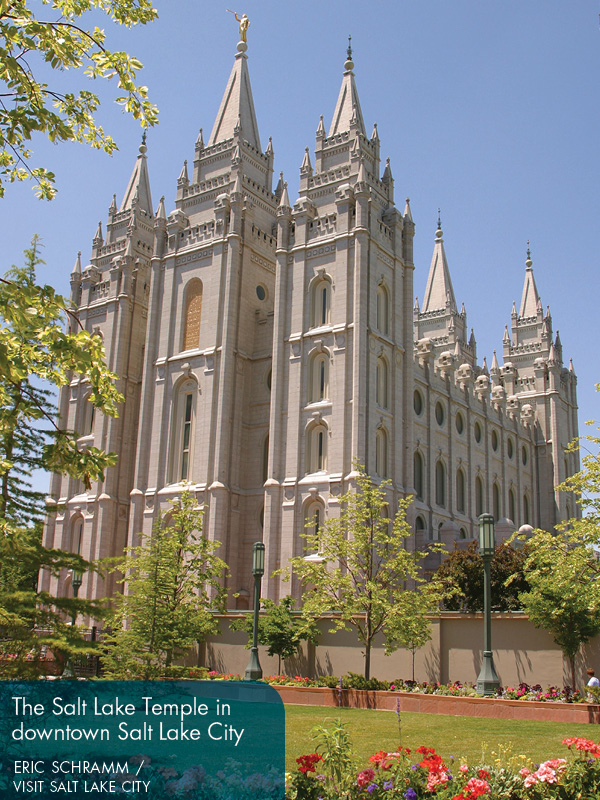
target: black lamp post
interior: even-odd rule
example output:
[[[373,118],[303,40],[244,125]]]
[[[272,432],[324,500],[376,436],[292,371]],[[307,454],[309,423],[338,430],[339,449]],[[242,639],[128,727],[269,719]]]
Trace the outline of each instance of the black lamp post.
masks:
[[[495,551],[495,540],[494,517],[489,514],[482,514],[479,518],[479,549],[484,563],[484,643],[483,660],[476,686],[477,692],[484,695],[493,695],[500,684],[494,665],[491,643],[491,564]]]
[[[83,573],[79,571],[72,569],[72,582],[73,596],[76,600],[79,590],[82,584]],[[72,617],[72,625],[74,626],[76,621],[77,613],[74,609]]]
[[[253,546],[253,562],[252,571],[255,583],[254,594],[253,637],[250,661],[246,669],[244,679],[247,681],[254,681],[262,679],[263,675],[258,656],[258,626],[260,599],[260,591],[261,579],[264,573],[265,553],[265,545],[261,542],[256,542]]]

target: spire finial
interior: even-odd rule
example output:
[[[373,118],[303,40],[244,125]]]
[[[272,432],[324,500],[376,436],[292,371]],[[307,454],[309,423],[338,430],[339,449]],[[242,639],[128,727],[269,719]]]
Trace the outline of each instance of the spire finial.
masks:
[[[352,58],[351,36],[349,35],[348,39],[347,58],[344,65],[347,72],[353,69],[354,65]]]
[[[436,238],[437,240],[441,240],[443,233],[441,226],[441,212],[439,207],[438,209],[438,218],[437,223]]]
[[[531,253],[530,248],[530,243],[528,239],[527,244],[527,254],[526,265],[529,269],[532,265]]]
[[[139,148],[139,153],[143,155],[147,152],[146,140],[147,132],[146,128],[144,128],[142,138],[141,144]]]

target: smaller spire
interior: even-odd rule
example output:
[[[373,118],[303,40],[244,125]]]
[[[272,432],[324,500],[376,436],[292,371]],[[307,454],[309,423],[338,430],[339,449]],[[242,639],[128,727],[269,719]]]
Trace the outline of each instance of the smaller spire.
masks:
[[[510,337],[507,324],[505,326],[503,339],[503,343],[508,344],[510,343]]]
[[[274,152],[272,142],[272,137],[269,137],[267,148],[266,147],[265,155],[270,156],[272,156]]]
[[[487,376],[489,377],[489,370],[487,364],[487,360],[485,356],[484,356],[482,368],[482,373]]]
[[[71,274],[72,277],[80,277],[82,272],[81,265],[81,251],[79,251],[77,257],[76,261]]]
[[[243,190],[241,173],[238,169],[235,181],[231,194],[237,194],[241,196]]]
[[[116,194],[113,194],[113,196],[111,204],[109,208],[109,216],[114,216],[117,212]]]
[[[382,178],[383,183],[389,184],[393,179],[390,162],[389,156],[386,160],[386,164]]]
[[[513,300],[511,313],[511,317],[516,318],[517,316],[516,304],[514,300]]]
[[[403,216],[408,220],[413,222],[412,215],[410,205],[410,199],[408,196],[406,199],[406,203]]]
[[[471,332],[469,340],[469,346],[471,347],[475,347],[476,343],[476,341],[473,328],[471,328]]]
[[[551,343],[551,344],[548,357],[548,363],[550,364],[554,364],[558,363],[558,359],[557,357],[555,348],[553,343]]]
[[[287,185],[288,187],[287,181],[283,181],[283,189],[280,202],[279,204],[279,208],[291,208],[288,192]]]
[[[324,124],[324,120],[323,115],[320,115],[320,119],[318,127],[316,133],[316,137],[319,138],[325,138],[326,134]]]
[[[460,313],[461,317],[466,318],[466,311],[464,301],[463,301],[461,305],[461,308]]]
[[[93,240],[94,247],[97,243],[101,246],[103,242],[102,225],[101,221],[99,221],[97,230]]]
[[[554,345],[555,347],[558,351],[562,350],[562,345],[559,333],[557,329]]]
[[[496,350],[493,351],[493,356],[491,369],[491,373],[496,374],[500,372],[499,364],[497,359]]]
[[[312,168],[309,151],[308,145],[305,149],[305,153],[300,169],[300,174],[312,174]]]
[[[569,362],[569,372],[573,374],[575,373],[572,357]]]
[[[187,160],[184,160],[183,166],[178,179],[178,184],[188,184],[189,182],[187,164]]]
[[[377,123],[375,121],[371,138],[372,141],[377,141],[379,140],[378,129]]]
[[[158,207],[156,213],[156,219],[166,220],[166,214],[164,202],[165,199],[163,194],[160,199]]]
[[[419,297],[415,297],[414,309],[415,311],[419,311],[420,309],[418,298]]]
[[[199,133],[196,142],[196,149],[200,149],[200,150],[204,149],[203,130],[202,126],[199,130]]]
[[[360,159],[357,182],[362,183],[367,182],[367,177],[365,163],[364,158]]]

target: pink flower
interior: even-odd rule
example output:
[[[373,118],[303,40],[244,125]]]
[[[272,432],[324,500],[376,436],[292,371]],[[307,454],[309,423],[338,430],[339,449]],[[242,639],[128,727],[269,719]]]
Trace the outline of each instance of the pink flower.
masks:
[[[362,788],[368,786],[373,780],[375,776],[375,773],[373,769],[368,768],[359,773],[357,777],[357,785]]]
[[[459,768],[460,772],[464,773],[468,772],[469,767],[468,766],[467,764],[461,764]]]

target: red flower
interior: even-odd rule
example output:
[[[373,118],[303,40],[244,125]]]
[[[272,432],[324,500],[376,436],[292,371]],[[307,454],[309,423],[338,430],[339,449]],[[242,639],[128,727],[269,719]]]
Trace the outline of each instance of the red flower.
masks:
[[[315,766],[318,762],[322,760],[322,756],[316,753],[312,753],[314,754],[310,754],[298,757],[296,760],[299,766],[299,771],[305,774],[309,772],[315,772]]]
[[[376,764],[377,766],[381,766],[383,762],[387,759],[388,753],[382,751],[378,751],[378,752],[370,756],[369,759],[370,762]]]
[[[477,774],[480,779],[484,779],[488,780],[490,777],[490,773],[483,769],[480,769]]]

